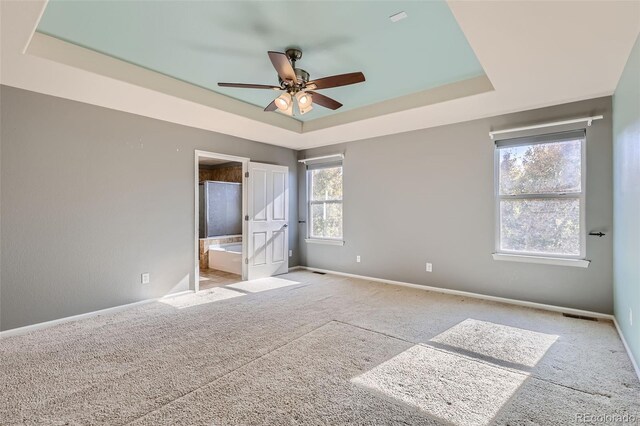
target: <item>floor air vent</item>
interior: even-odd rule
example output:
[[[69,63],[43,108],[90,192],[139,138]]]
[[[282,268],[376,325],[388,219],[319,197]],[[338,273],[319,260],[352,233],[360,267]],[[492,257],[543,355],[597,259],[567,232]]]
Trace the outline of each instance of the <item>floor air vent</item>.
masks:
[[[579,315],[564,313],[562,315],[566,317],[584,320],[593,321],[598,321],[598,319],[593,317]]]
[[[314,274],[325,275],[327,274],[325,272],[313,271]]]

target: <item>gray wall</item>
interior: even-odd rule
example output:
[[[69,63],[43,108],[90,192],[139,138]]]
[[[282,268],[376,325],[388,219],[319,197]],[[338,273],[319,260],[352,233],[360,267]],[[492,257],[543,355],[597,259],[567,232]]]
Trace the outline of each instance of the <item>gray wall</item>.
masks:
[[[640,365],[640,39],[638,37],[613,98],[614,115],[613,119],[614,127],[614,241],[614,288],[615,314],[619,325],[638,365]],[[631,310],[633,319],[629,319]]]
[[[344,151],[344,246],[329,246],[305,243],[306,228],[300,225],[301,264],[309,266],[381,278],[608,313],[612,312],[612,153],[611,97],[603,98],[406,133],[314,149],[300,152],[300,158]],[[586,212],[587,230],[598,229],[608,233],[605,238],[587,237],[587,257],[593,261],[588,269],[570,267],[493,261],[491,254],[494,250],[494,225],[493,144],[487,134],[491,130],[596,114],[605,114],[604,120],[594,122],[587,132],[587,157]],[[304,168],[299,166],[299,217],[306,218]],[[433,262],[433,273],[425,272],[425,262]],[[362,256],[362,263],[356,263],[356,255]]]
[[[151,298],[186,289],[193,284],[193,266],[195,261],[194,222],[194,153],[196,149],[249,157],[254,161],[284,165],[290,167],[291,223],[297,223],[297,202],[296,155],[295,151],[21,90],[3,85],[0,92],[1,114],[1,209],[2,231],[0,269],[0,329],[4,330]],[[296,226],[291,226],[290,245],[294,253],[289,265],[298,265],[297,235]],[[144,272],[151,272],[151,285],[140,285],[140,275]]]

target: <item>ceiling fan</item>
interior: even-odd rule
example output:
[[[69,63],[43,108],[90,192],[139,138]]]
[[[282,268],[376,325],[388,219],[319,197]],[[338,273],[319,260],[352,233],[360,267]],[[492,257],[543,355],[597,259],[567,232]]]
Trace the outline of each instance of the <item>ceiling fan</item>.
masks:
[[[340,102],[316,92],[317,90],[343,86],[364,82],[365,78],[362,72],[356,72],[331,76],[314,80],[309,80],[310,74],[302,69],[295,67],[295,63],[302,58],[302,51],[295,48],[289,48],[285,53],[269,51],[268,55],[278,74],[279,86],[255,84],[233,83],[217,83],[222,87],[265,89],[275,90],[284,92],[269,104],[263,111],[274,111],[278,110],[290,116],[294,115],[294,103],[301,115],[311,111],[314,103],[330,109],[335,110],[343,106]]]

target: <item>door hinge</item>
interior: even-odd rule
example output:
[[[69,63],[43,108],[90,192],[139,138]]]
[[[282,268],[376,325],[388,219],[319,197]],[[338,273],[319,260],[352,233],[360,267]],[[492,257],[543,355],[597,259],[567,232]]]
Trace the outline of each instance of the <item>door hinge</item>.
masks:
[[[245,258],[245,264],[248,264],[248,258]]]
[[[248,178],[249,176],[249,172],[245,172],[245,177]]]
[[[245,221],[249,221],[249,216],[247,215],[245,215],[245,219],[244,217]]]

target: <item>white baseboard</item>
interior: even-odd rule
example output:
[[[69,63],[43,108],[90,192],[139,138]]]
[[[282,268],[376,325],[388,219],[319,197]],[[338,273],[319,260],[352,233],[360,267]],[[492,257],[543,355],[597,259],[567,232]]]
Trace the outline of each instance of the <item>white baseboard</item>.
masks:
[[[587,316],[601,319],[605,319],[613,321],[613,315],[559,306],[519,300],[463,291],[409,283],[373,277],[359,275],[317,268],[302,266],[303,269],[359,279],[412,288],[440,293],[467,297],[497,302],[544,310],[583,316]]]
[[[630,348],[627,343],[625,338],[615,316],[614,317],[613,321],[617,331],[628,355],[634,368],[635,372],[638,377],[639,381],[640,379],[640,369],[632,353]]]
[[[191,290],[187,290],[181,292],[173,293],[159,298],[147,299],[140,301],[108,308],[53,320],[12,329],[6,330],[0,332],[0,339],[24,334],[33,331],[50,327],[67,322],[75,321],[92,317],[99,315],[110,314],[154,302],[179,296],[194,292]]]
[[[288,272],[292,272],[298,270],[305,269],[305,267],[301,266],[295,266],[288,268]]]

